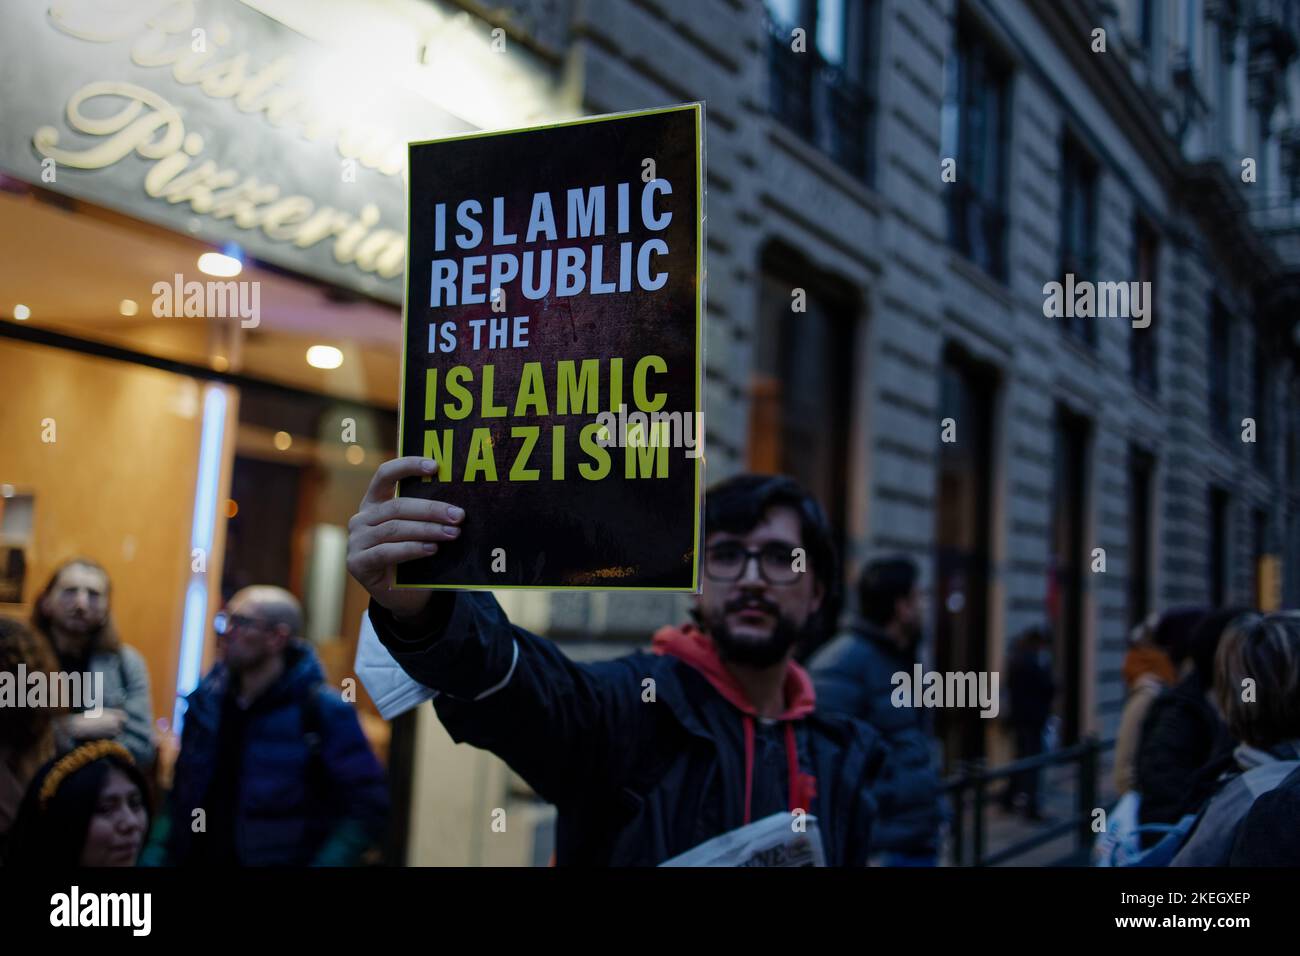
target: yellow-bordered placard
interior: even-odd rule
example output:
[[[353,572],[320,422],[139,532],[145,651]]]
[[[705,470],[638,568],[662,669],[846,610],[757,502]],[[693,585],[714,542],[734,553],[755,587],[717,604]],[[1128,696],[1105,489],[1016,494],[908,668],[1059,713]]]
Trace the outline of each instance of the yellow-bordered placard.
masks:
[[[698,592],[699,586],[701,530],[703,446],[702,398],[704,355],[704,288],[705,280],[704,253],[705,193],[704,174],[703,103],[688,103],[674,106],[586,117],[556,123],[498,131],[481,131],[428,140],[411,142],[408,146],[408,166],[406,208],[407,226],[407,239],[402,318],[402,345],[398,440],[399,454],[406,455],[408,448],[408,399],[413,397],[410,390],[413,383],[408,378],[408,354],[414,351],[411,336],[412,288],[419,281],[417,273],[412,273],[412,258],[418,253],[423,260],[423,248],[418,249],[415,235],[412,231],[412,211],[417,189],[423,189],[422,175],[417,170],[417,152],[430,147],[441,150],[448,145],[477,140],[495,139],[493,151],[484,152],[485,162],[492,164],[506,154],[512,138],[576,127],[589,127],[621,121],[630,121],[668,114],[690,113],[692,118],[690,161],[692,166],[691,174],[694,190],[693,216],[694,226],[693,234],[694,246],[692,285],[692,305],[694,328],[692,343],[693,366],[691,372],[693,396],[690,408],[692,422],[696,429],[695,441],[699,443],[695,448],[695,456],[683,456],[691,465],[690,494],[691,513],[689,536],[690,578],[669,585],[649,584],[619,584],[617,574],[611,576],[608,584],[555,583],[546,581],[510,581],[511,575],[508,570],[502,581],[497,581],[487,578],[480,580],[446,580],[447,575],[441,575],[439,580],[420,581],[402,580],[400,568],[410,565],[399,566],[399,579],[393,586],[401,588],[472,590],[520,589],[533,590],[580,591],[645,591]],[[484,181],[479,181],[477,166],[472,192],[479,199],[499,198],[502,191],[492,183],[490,170],[483,172]],[[435,488],[445,486],[450,491],[463,492],[467,484],[445,480],[432,482]],[[565,156],[565,149],[547,151],[546,160],[553,163]],[[419,449],[410,448],[412,454],[426,454],[429,441],[427,434]],[[456,494],[436,494],[432,496],[459,504]],[[459,183],[458,187],[466,194],[470,191],[468,183]],[[429,361],[425,350],[425,369],[427,390]],[[446,439],[445,448],[450,448],[455,440],[453,436]],[[467,532],[475,516],[467,506],[471,513],[467,519]],[[424,397],[427,417],[430,405],[427,393]],[[599,314],[601,310],[593,306],[589,311],[593,314]],[[493,220],[493,230],[500,230],[500,223]],[[417,269],[424,269],[427,263],[419,261]],[[503,564],[508,569],[510,558],[508,554]],[[607,179],[601,179],[602,187],[608,184]],[[625,456],[630,461],[631,453],[625,450]],[[620,356],[620,386],[622,370]],[[586,369],[584,362],[583,375],[584,382]],[[428,418],[420,419],[427,425]],[[516,561],[522,556],[514,555]],[[538,188],[535,183],[530,189]],[[511,465],[512,474],[516,468]],[[421,479],[413,479],[409,484]],[[558,457],[565,458],[562,452]]]

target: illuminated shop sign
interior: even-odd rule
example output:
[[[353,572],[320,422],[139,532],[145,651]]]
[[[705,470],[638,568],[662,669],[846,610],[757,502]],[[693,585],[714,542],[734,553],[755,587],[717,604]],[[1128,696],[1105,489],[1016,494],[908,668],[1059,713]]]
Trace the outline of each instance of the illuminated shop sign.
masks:
[[[477,128],[466,116],[483,123],[483,98],[466,89],[467,109],[452,113],[418,92],[444,48],[466,85],[532,81],[534,111],[547,112],[543,78],[518,66],[521,55],[504,48],[482,54],[477,69],[466,52],[491,49],[491,27],[466,17],[443,17],[432,31],[404,33],[388,24],[382,41],[391,44],[391,69],[375,65],[375,47],[329,48],[238,0],[59,0],[11,5],[0,41],[0,84],[5,102],[0,130],[0,167],[21,179],[114,208],[211,241],[235,240],[257,258],[399,302],[405,251],[405,143]],[[356,5],[357,36],[371,28],[362,6]]]

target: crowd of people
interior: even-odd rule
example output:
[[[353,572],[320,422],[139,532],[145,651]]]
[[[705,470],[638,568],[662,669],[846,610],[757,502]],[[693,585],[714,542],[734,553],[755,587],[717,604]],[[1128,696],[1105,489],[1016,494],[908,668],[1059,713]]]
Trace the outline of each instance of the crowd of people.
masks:
[[[1300,849],[1294,819],[1287,823],[1278,811],[1300,799],[1300,612],[1260,614],[1242,606],[1220,609],[1188,607],[1152,616],[1132,633],[1123,671],[1130,687],[1117,736],[1114,772],[1119,834],[1105,846],[1127,852],[1128,862],[1143,865],[1204,866],[1300,865]]]
[[[279,587],[253,586],[236,592],[215,619],[217,662],[188,698],[178,756],[164,774],[158,759],[148,670],[141,655],[117,635],[112,614],[109,572],[93,560],[76,557],[57,568],[35,600],[31,623],[0,617],[0,672],[12,675],[84,675],[74,699],[16,700],[0,712],[0,861],[11,867],[356,865],[375,857],[387,823],[388,792],[385,774],[362,731],[356,711],[339,690],[328,685],[313,646],[302,638],[302,610],[293,595]]]
[[[410,679],[435,692],[433,707],[451,737],[497,754],[557,810],[556,864],[655,865],[698,856],[714,840],[782,816],[800,841],[812,830],[827,865],[933,866],[941,863],[949,819],[928,710],[899,702],[894,685],[926,654],[920,568],[908,557],[868,563],[857,583],[856,612],[837,634],[840,574],[833,530],[818,502],[788,477],[741,475],[716,485],[706,494],[701,584],[689,621],[666,623],[647,638],[648,650],[600,663],[576,663],[551,642],[512,623],[490,592],[390,588],[395,564],[432,553],[475,519],[454,504],[393,495],[400,479],[431,474],[434,463],[412,456],[381,464],[349,529],[348,570],[371,594],[361,640],[377,640]],[[0,709],[0,857],[9,866],[264,866],[355,865],[376,860],[390,809],[385,773],[362,731],[354,706],[326,681],[292,593],[258,585],[233,594],[215,618],[216,663],[187,699],[178,755],[168,773],[159,773],[147,665],[113,628],[110,575],[94,561],[80,557],[58,567],[36,599],[30,623],[0,617],[0,673],[94,673],[99,699]],[[1300,802],[1300,612],[1172,608],[1134,631],[1123,668],[1129,690],[1116,740],[1110,861],[1155,865],[1300,864],[1294,818]],[[1019,759],[1041,754],[1057,697],[1049,632],[1036,627],[1019,636],[1006,658],[1010,711],[1005,727]],[[1039,771],[1024,769],[1011,777],[1002,806],[1040,819]]]

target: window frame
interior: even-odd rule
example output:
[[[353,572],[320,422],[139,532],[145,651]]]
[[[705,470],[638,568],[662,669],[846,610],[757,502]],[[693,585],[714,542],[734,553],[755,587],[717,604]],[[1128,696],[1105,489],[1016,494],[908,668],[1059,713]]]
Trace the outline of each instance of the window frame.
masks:
[[[954,114],[952,133],[942,129],[941,137],[953,135],[955,142],[940,143],[945,158],[956,159],[957,181],[947,184],[947,241],[958,253],[1001,283],[1009,280],[1008,252],[1010,213],[1010,178],[1012,93],[1015,75],[1013,60],[972,17],[959,10],[944,71],[943,111]],[[968,150],[968,144],[976,144],[974,156]]]
[[[1064,286],[1067,274],[1073,273],[1076,282],[1097,281],[1100,260],[1099,229],[1101,166],[1094,154],[1085,147],[1080,137],[1067,126],[1061,136],[1060,206],[1058,213],[1058,279]],[[1093,349],[1099,344],[1096,317],[1065,316],[1062,327],[1068,336]],[[1082,208],[1082,249],[1076,251],[1073,247],[1077,208]],[[1077,177],[1081,201],[1075,199],[1074,185]]]
[[[875,45],[878,39],[879,5],[873,0],[798,0],[799,23],[780,23],[770,2],[762,3],[768,36],[767,73],[769,114],[867,186],[875,181],[874,133],[877,111],[874,88],[877,60]],[[822,4],[833,3],[841,5],[843,62],[833,62],[821,52],[819,23]],[[805,50],[798,54],[791,49],[792,30],[801,27],[805,30]]]

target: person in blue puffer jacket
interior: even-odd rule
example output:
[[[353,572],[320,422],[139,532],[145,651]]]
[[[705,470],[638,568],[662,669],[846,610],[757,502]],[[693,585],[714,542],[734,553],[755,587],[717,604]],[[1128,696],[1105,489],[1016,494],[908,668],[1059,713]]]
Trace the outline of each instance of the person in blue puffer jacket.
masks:
[[[842,713],[863,720],[879,732],[893,756],[896,772],[888,785],[879,787],[880,813],[874,828],[873,847],[882,853],[885,865],[924,866],[937,864],[941,828],[948,812],[940,797],[941,783],[931,757],[930,740],[921,710],[891,704],[894,673],[911,673],[918,656],[923,617],[918,586],[919,570],[912,560],[902,556],[874,561],[865,568],[858,583],[861,620],[818,651],[808,665],[821,711]]]
[[[151,865],[236,866],[354,865],[382,838],[387,819],[388,795],[384,772],[365,738],[355,712],[338,690],[326,684],[320,664],[311,646],[300,638],[302,616],[298,601],[284,589],[256,585],[239,591],[215,620],[220,660],[189,697],[171,795],[142,863]]]

